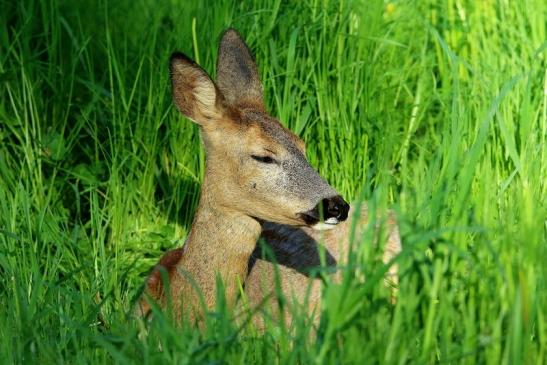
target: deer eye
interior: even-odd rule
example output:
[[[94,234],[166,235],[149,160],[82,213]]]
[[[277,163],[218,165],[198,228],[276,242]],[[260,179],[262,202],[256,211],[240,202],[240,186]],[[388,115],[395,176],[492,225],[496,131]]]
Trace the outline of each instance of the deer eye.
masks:
[[[269,164],[275,163],[276,162],[272,157],[268,156],[263,156],[251,155],[251,158],[262,163]]]

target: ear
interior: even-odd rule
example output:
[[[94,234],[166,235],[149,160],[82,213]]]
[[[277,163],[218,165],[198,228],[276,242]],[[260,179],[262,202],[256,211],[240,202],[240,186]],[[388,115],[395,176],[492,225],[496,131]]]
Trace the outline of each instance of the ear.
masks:
[[[217,83],[220,91],[229,105],[245,104],[251,104],[264,110],[262,87],[259,77],[257,67],[251,54],[248,48],[240,36],[235,30],[230,28],[223,34],[219,48],[217,64]]]
[[[181,113],[198,124],[203,125],[209,123],[213,120],[218,119],[221,115],[221,98],[214,83],[205,71],[199,66],[182,53],[175,53],[171,56],[170,63],[170,70],[172,85],[172,91],[174,103]]]

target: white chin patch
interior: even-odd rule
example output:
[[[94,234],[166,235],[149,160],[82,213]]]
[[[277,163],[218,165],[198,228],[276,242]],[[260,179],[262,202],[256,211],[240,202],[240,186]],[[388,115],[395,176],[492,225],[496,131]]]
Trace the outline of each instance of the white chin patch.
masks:
[[[328,230],[332,229],[338,225],[339,221],[337,218],[331,217],[332,218],[328,218],[325,222],[319,222],[312,226],[312,229],[317,230]]]

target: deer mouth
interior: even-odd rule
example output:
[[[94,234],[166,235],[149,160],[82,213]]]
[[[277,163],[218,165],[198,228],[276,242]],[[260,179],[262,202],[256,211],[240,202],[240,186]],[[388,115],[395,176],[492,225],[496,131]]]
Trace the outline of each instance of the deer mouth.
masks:
[[[338,225],[341,221],[335,217],[331,217],[323,221],[320,220],[318,216],[307,213],[300,213],[298,216],[304,221],[306,225],[315,230],[328,230],[332,229]]]
[[[312,229],[320,231],[325,230],[330,230],[336,227],[340,222],[339,220],[333,217],[331,217],[323,222],[319,222],[311,226]]]

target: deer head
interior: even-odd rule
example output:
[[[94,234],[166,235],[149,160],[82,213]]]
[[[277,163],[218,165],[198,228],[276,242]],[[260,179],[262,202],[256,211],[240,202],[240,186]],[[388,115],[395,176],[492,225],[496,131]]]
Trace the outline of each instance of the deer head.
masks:
[[[256,65],[247,46],[235,30],[229,29],[224,34],[220,43],[217,66],[217,82],[215,83],[201,67],[181,53],[172,54],[170,68],[174,102],[181,113],[199,125],[204,143],[207,159],[203,194],[208,194],[210,201],[217,206],[264,221],[268,221],[296,226],[311,226],[319,229],[330,228],[347,218],[349,206],[340,196],[310,165],[305,156],[305,143],[267,113],[264,105],[262,88]]]

